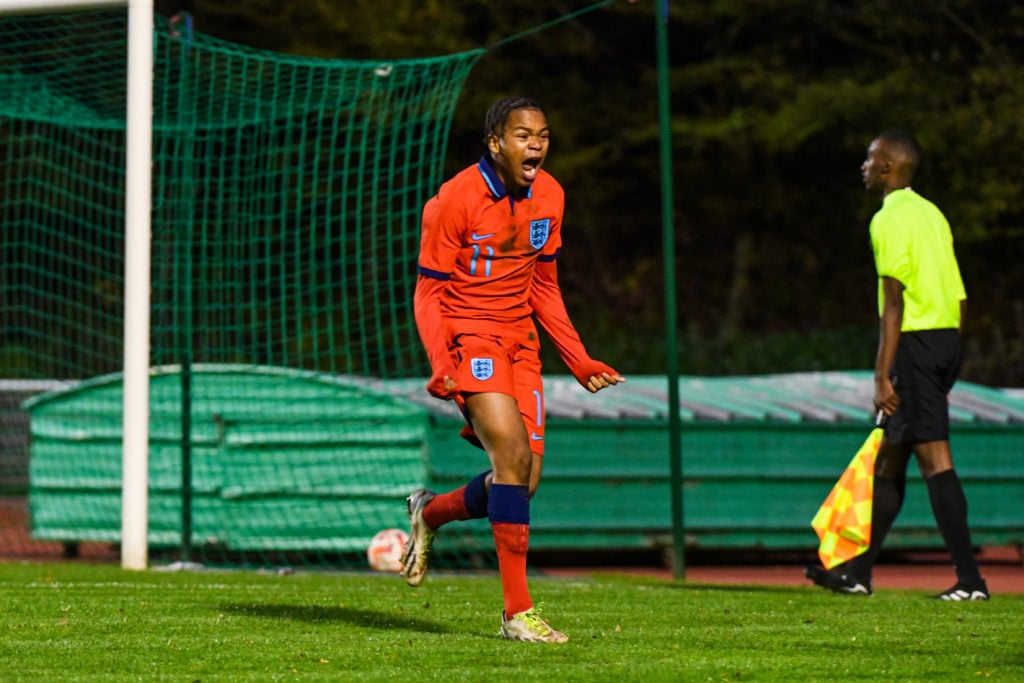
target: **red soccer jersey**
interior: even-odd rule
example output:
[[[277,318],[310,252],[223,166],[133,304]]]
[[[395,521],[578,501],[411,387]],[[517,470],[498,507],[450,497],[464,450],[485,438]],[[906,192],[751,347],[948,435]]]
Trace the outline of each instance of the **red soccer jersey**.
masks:
[[[564,207],[564,191],[551,175],[541,170],[525,198],[513,200],[488,159],[484,157],[476,165],[468,167],[442,185],[437,195],[424,206],[418,272],[426,277],[447,281],[441,300],[441,313],[456,332],[500,333],[494,325],[508,325],[522,330],[533,329],[529,299],[537,260],[554,261],[561,246],[561,225]]]

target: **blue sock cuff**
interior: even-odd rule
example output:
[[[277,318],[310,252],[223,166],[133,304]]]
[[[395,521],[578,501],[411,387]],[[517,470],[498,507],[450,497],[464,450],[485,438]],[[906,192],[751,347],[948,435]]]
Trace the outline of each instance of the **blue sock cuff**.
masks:
[[[488,503],[488,517],[491,523],[529,524],[530,520],[529,511],[529,487],[525,485],[506,485],[492,483]]]
[[[488,495],[485,480],[492,470],[488,470],[474,477],[466,486],[464,492],[464,501],[466,509],[472,519],[480,519],[487,516],[488,508]]]

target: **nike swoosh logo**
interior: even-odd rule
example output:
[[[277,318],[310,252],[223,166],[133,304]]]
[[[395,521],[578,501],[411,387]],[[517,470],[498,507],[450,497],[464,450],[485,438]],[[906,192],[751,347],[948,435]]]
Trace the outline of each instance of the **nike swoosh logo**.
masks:
[[[496,233],[490,233],[479,235],[473,232],[470,237],[472,241],[477,241],[486,239],[492,237],[496,235]]]
[[[530,436],[531,440],[539,441],[544,439],[542,438],[544,437],[537,435],[537,433],[532,431]]]

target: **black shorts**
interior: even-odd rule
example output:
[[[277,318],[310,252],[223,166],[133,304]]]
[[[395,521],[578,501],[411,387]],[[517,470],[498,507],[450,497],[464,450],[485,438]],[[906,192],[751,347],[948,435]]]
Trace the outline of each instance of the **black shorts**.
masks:
[[[948,395],[959,374],[962,360],[960,333],[954,329],[902,332],[890,374],[900,401],[898,410],[886,423],[885,432],[888,442],[895,444],[917,443],[949,440],[949,412]]]

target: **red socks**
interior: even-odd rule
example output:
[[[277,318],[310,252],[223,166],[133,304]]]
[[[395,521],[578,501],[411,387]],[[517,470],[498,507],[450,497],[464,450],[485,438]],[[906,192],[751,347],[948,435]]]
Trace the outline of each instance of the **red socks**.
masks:
[[[434,531],[447,522],[467,520],[471,518],[465,503],[465,486],[450,492],[436,495],[426,506],[422,512],[423,519],[430,528]]]
[[[486,472],[477,477],[467,485],[450,492],[436,495],[423,509],[423,520],[431,529],[436,530],[446,523],[482,517],[485,509],[492,520],[491,525],[498,561],[504,599],[505,614],[508,618],[517,613],[529,610],[533,607],[527,584],[527,567],[526,560],[529,543],[529,495],[527,486],[492,485],[490,498],[485,489]],[[467,504],[467,494],[472,501]],[[493,521],[496,517],[505,521]]]
[[[513,614],[529,610],[533,606],[527,583],[526,559],[529,542],[529,524],[491,523],[498,560],[504,598],[506,618],[511,618]]]

